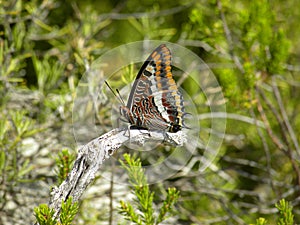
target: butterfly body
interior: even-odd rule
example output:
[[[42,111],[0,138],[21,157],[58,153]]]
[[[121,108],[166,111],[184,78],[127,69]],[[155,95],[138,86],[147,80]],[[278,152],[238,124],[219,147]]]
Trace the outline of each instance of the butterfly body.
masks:
[[[175,133],[183,128],[183,117],[184,113],[183,98],[177,87],[172,75],[171,68],[171,51],[163,44],[156,48],[144,63],[139,72],[134,83],[126,106],[120,106],[120,112],[122,116],[124,116],[131,125],[138,128],[142,128],[152,130],[164,130],[173,133]]]

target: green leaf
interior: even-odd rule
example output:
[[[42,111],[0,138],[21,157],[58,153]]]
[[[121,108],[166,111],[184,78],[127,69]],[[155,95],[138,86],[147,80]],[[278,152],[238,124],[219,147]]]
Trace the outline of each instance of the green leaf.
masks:
[[[133,207],[130,203],[125,203],[124,201],[120,201],[119,213],[123,215],[126,220],[133,222],[136,224],[141,225],[143,224],[141,218],[139,214],[137,214]]]
[[[61,212],[60,219],[62,225],[70,225],[78,211],[78,203],[76,202],[73,203],[72,200],[72,198],[68,198],[66,202],[62,202]]]
[[[55,159],[56,163],[58,169],[56,169],[56,173],[58,177],[58,181],[60,185],[66,178],[71,170],[75,157],[75,155],[70,153],[69,153],[68,149],[64,149],[57,155],[59,156]]]
[[[2,170],[3,171],[5,166],[6,158],[5,152],[1,150],[0,153],[0,174],[2,174]]]
[[[176,190],[176,188],[169,188],[168,191],[167,195],[166,200],[164,200],[162,207],[160,209],[159,215],[157,220],[156,223],[157,224],[161,223],[161,222],[167,218],[167,216],[166,218],[167,213],[171,212],[173,206],[177,201],[179,197],[179,191]]]
[[[0,142],[1,142],[3,141],[6,134],[9,128],[9,123],[7,119],[1,119],[0,122]]]
[[[126,220],[128,220],[137,224],[158,224],[167,218],[166,215],[171,211],[174,204],[177,200],[179,196],[179,192],[174,188],[169,188],[167,196],[165,201],[164,201],[159,213],[155,213],[153,208],[154,202],[153,203],[154,196],[154,192],[150,192],[149,185],[147,182],[147,178],[144,173],[144,169],[142,167],[140,159],[132,157],[128,154],[124,154],[125,163],[120,160],[122,167],[126,169],[128,173],[130,183],[134,186],[130,189],[133,189],[135,196],[134,203],[133,207],[130,203],[126,203],[123,201],[121,201],[119,210]],[[154,216],[159,214],[158,219]],[[135,206],[138,210],[133,210]],[[140,212],[139,214],[136,212]]]
[[[36,207],[34,208],[35,216],[36,219],[39,224],[40,225],[56,225],[57,223],[55,219],[53,219],[54,211],[54,210],[49,208],[48,205],[44,204],[42,204],[38,207]]]
[[[278,204],[275,204],[276,208],[279,210],[280,214],[280,216],[277,223],[279,225],[293,225],[294,223],[294,216],[292,212],[292,206],[290,206],[289,201],[288,203],[285,199],[281,199]]]
[[[256,225],[266,225],[267,224],[267,220],[263,218],[260,218],[256,220]]]

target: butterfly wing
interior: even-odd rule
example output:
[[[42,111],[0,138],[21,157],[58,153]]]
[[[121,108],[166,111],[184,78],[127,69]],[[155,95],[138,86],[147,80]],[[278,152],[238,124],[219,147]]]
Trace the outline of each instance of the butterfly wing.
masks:
[[[170,66],[171,62],[171,55],[169,49],[163,44],[156,48],[146,60],[139,71],[131,90],[131,92],[128,99],[127,106],[130,110],[134,104],[136,104],[141,101],[141,99],[146,97],[152,94],[152,91],[151,86],[156,84],[155,83],[154,79],[155,73],[158,69],[167,70],[167,69],[171,70],[171,68],[167,68],[165,67]],[[164,60],[164,68],[160,68],[158,64],[162,64],[162,60]]]
[[[171,68],[171,51],[163,44],[154,50],[144,63],[141,68],[135,80],[128,100],[126,108],[132,112],[134,117],[136,117],[138,121],[136,125],[146,127],[152,129],[164,129],[169,128],[169,132],[176,132],[181,129],[183,112],[184,111],[183,104],[183,98],[177,87],[172,75]],[[132,124],[133,119],[129,120]]]

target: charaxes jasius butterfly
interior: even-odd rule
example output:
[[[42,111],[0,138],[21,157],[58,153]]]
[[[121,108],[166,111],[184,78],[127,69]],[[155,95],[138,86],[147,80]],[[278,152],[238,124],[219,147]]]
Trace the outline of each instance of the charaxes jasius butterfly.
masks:
[[[164,130],[168,132],[175,133],[184,127],[183,122],[184,110],[182,94],[179,91],[173,78],[171,70],[171,51],[163,44],[154,50],[144,63],[141,68],[136,78],[131,90],[127,104],[120,107],[120,114],[125,117],[132,127],[153,130]]]

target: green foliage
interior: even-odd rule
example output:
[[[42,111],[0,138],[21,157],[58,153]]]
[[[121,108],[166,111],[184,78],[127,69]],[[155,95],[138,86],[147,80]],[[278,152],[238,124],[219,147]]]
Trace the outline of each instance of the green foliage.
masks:
[[[271,74],[280,74],[284,72],[284,64],[287,60],[289,56],[289,51],[291,44],[289,40],[288,40],[284,30],[281,28],[276,32],[274,33],[270,44],[270,50],[271,60],[268,61],[268,66],[270,75]]]
[[[225,40],[223,35],[224,33],[222,27],[221,22],[218,18],[215,12],[215,4],[212,0],[207,4],[203,4],[199,2],[192,8],[188,15],[189,21],[184,24],[184,30],[182,34],[187,35],[187,39],[198,40],[202,41],[206,44],[208,44],[205,49],[209,51],[214,52],[213,48],[210,48],[210,46],[223,45]]]
[[[62,202],[61,208],[60,221],[60,222],[53,218],[54,214],[54,210],[50,208],[46,204],[42,204],[34,209],[36,221],[41,225],[70,225],[78,211],[78,204],[77,202],[73,203],[72,198],[68,198],[66,202]]]
[[[272,75],[273,74],[283,73],[283,65],[287,59],[289,50],[289,42],[287,38],[282,29],[275,28],[276,19],[274,13],[271,9],[270,3],[267,1],[251,1],[249,10],[245,10],[241,15],[242,20],[241,21],[243,25],[242,30],[243,31],[242,38],[243,36],[242,43],[245,48],[248,54],[243,56],[245,60],[251,60],[255,67],[257,71],[265,71]]]
[[[164,200],[163,205],[160,209],[157,221],[156,220],[156,224],[158,224],[164,221],[167,217],[166,218],[167,213],[171,211],[173,206],[177,201],[179,197],[179,191],[174,188],[168,188],[167,198]]]
[[[75,155],[70,153],[67,149],[63,149],[58,155],[56,159],[55,158],[56,164],[56,165],[58,168],[56,171],[56,172],[58,179],[58,184],[60,184],[66,179],[68,175],[71,170],[75,157]]]
[[[288,203],[285,199],[281,199],[277,205],[276,203],[276,208],[279,210],[280,216],[277,223],[279,225],[293,225],[294,223],[294,216],[292,212],[292,207],[289,202]]]
[[[222,84],[223,84],[226,91],[225,96],[232,99],[232,98],[240,96],[238,95],[239,93],[238,84],[238,80],[236,76],[232,70],[228,69],[223,69],[219,71],[218,70],[220,77],[219,79]]]
[[[263,218],[260,218],[256,220],[256,225],[267,225],[267,220]]]
[[[174,188],[168,188],[167,196],[159,210],[157,218],[155,217],[155,213],[153,209],[153,202],[154,192],[149,191],[149,186],[147,182],[147,178],[144,173],[140,160],[130,156],[129,154],[124,154],[125,163],[120,160],[122,167],[126,169],[129,177],[129,181],[132,185],[134,194],[136,199],[134,201],[136,208],[129,203],[123,202],[125,201],[120,201],[120,212],[124,217],[127,220],[140,225],[144,224],[146,225],[159,224],[167,218],[167,214],[170,213],[179,197],[179,191]]]
[[[281,199],[278,204],[277,202],[275,205],[276,207],[279,211],[279,215],[280,215],[277,222],[277,225],[293,225],[294,223],[294,216],[292,212],[292,206],[289,205],[291,204],[284,199]],[[264,225],[268,224],[266,219],[261,217],[260,218],[256,220],[256,225]]]
[[[0,112],[0,117],[3,118],[0,122],[0,183],[6,183],[0,186],[0,191],[1,195],[0,206],[4,207],[7,203],[6,199],[13,188],[17,183],[28,181],[27,178],[28,174],[32,171],[33,167],[30,163],[29,159],[23,156],[24,152],[23,147],[23,143],[24,139],[31,137],[38,133],[41,129],[37,128],[33,120],[28,117],[28,112],[25,110],[16,111]]]
[[[16,131],[19,138],[26,137],[30,136],[38,131],[37,129],[33,129],[34,121],[25,115],[29,113],[25,111],[19,111],[17,112],[10,112],[11,120],[12,120],[12,124]]]
[[[39,205],[41,206],[35,208],[34,211],[35,213],[35,217],[37,221],[40,225],[56,225],[57,223],[55,219],[53,218],[54,212],[54,210],[49,208],[48,205],[44,204]]]
[[[129,18],[128,22],[136,29],[137,33],[139,33],[141,37],[144,37],[148,39],[153,40],[157,39],[164,40],[166,41],[171,39],[172,37],[176,32],[177,31],[173,28],[166,28],[162,27],[162,25],[165,21],[160,18],[155,18],[154,21],[150,18],[144,17],[140,19],[136,19],[132,17],[133,18]],[[159,9],[155,7],[154,11],[159,11]]]
[[[165,185],[178,187],[168,190],[165,199],[156,207],[156,195],[152,192],[142,171],[133,168],[131,178],[136,202],[132,203],[121,201],[121,210],[124,217],[136,224],[163,223],[178,196],[178,189],[181,195],[181,206],[178,210],[178,217],[186,224],[202,224],[217,221],[221,224],[247,223],[258,218],[256,224],[291,224],[300,221],[299,211],[295,210],[293,216],[290,206],[299,207],[297,192],[299,185],[299,136],[300,128],[299,52],[300,44],[298,24],[300,14],[295,0],[285,2],[261,0],[246,1],[236,0],[163,1],[152,2],[148,0],[108,1],[14,0],[3,0],[0,9],[0,207],[1,211],[0,224],[5,223],[4,218],[21,218],[23,208],[34,207],[26,201],[26,191],[33,192],[31,188],[41,184],[45,187],[55,180],[51,171],[58,165],[56,172],[60,184],[65,179],[72,165],[73,155],[64,150],[58,154],[59,150],[75,144],[72,135],[72,106],[76,93],[77,83],[96,58],[115,46],[138,40],[154,39],[172,41],[190,49],[209,65],[219,81],[226,99],[228,115],[226,134],[220,134],[209,127],[200,127],[210,141],[210,135],[225,136],[221,151],[200,178],[197,168],[204,162],[202,146],[197,148],[188,164],[173,180],[165,180]],[[205,96],[193,95],[199,91],[188,79],[202,80],[190,73],[183,86],[195,104],[195,111],[202,112]],[[113,76],[112,86],[119,88],[134,81],[136,73],[133,64]],[[108,121],[111,105],[101,105],[100,115],[106,130],[110,125]],[[277,221],[276,214],[272,214],[275,200],[284,196],[292,202],[278,202],[281,218]],[[101,223],[98,214],[93,218],[78,218],[86,224]],[[52,211],[44,205],[40,213],[50,219]],[[28,155],[34,146],[25,146],[28,139],[37,145],[37,150]],[[72,209],[70,214],[64,214],[66,223],[71,222]],[[48,196],[36,196],[36,202],[44,201]],[[57,155],[56,164],[49,160],[49,155]],[[97,208],[85,215],[96,214]],[[206,119],[199,124],[211,124]],[[167,146],[160,154],[164,154],[168,152]],[[207,86],[207,91],[216,91]],[[11,203],[17,206],[11,210]],[[26,215],[24,219],[33,220]],[[48,220],[49,224],[57,222]]]
[[[190,21],[186,25],[186,32],[189,38],[195,40],[200,40],[206,43],[201,45],[206,51],[210,52],[209,60],[219,60],[225,63],[232,63],[234,67],[217,69],[215,71],[224,89],[225,96],[234,100],[234,103],[238,102],[243,104],[235,104],[238,107],[244,104],[245,101],[251,101],[248,96],[249,90],[253,90],[256,83],[263,76],[283,73],[285,65],[288,59],[290,42],[287,37],[283,27],[278,23],[270,1],[256,1],[244,2],[234,1],[229,3],[228,1],[217,1],[217,3],[197,5],[191,11],[189,15]],[[217,17],[214,9],[220,14],[224,16]]]
[[[68,198],[66,202],[62,202],[61,213],[60,217],[60,221],[62,225],[70,225],[76,215],[78,211],[78,204],[77,202],[73,203],[72,200],[72,198]]]
[[[5,153],[6,152],[2,151],[0,153],[0,174],[1,176],[5,167],[6,158]]]
[[[120,203],[120,209],[119,209],[121,214],[123,215],[125,219],[130,221],[136,224],[141,225],[143,224],[142,219],[136,212],[132,205],[121,200]]]
[[[32,57],[34,67],[37,78],[38,87],[40,92],[44,94],[45,93],[47,93],[59,85],[59,79],[61,78],[61,74],[63,74],[64,68],[63,64],[58,60],[46,55],[44,59],[40,60],[35,56]]]

